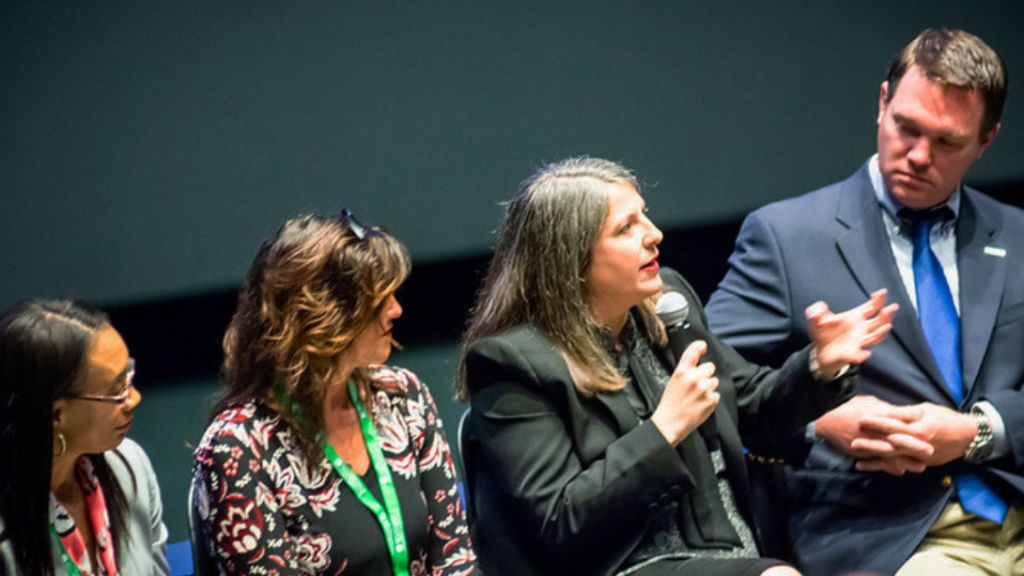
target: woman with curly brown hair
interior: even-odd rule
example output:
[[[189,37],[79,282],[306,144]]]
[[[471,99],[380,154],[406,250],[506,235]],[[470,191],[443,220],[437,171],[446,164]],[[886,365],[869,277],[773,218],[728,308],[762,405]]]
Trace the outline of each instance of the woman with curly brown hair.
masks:
[[[226,391],[196,453],[197,506],[208,548],[224,574],[471,574],[476,569],[449,449],[431,394],[411,371],[384,366],[392,345],[392,324],[403,312],[394,293],[410,272],[406,248],[381,229],[361,226],[346,209],[339,217],[306,216],[290,220],[260,248],[239,298],[238,308],[224,338]]]

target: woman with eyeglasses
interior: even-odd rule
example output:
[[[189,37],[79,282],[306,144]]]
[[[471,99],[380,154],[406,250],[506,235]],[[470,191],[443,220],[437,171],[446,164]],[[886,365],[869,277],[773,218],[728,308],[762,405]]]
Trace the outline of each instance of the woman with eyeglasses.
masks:
[[[394,294],[411,270],[406,248],[380,228],[361,226],[346,209],[339,217],[306,216],[291,220],[261,246],[239,296],[238,307],[224,338],[226,391],[196,452],[196,505],[206,543],[222,573],[229,575],[462,575],[475,573],[475,562],[449,449],[437,410],[426,386],[410,371],[384,366],[393,345],[392,327],[403,311]]]
[[[37,300],[15,304],[0,317],[0,575],[159,575],[169,573],[165,550],[167,533],[163,523],[160,493],[152,467],[142,448],[126,437],[141,397],[132,384],[134,365],[124,341],[104,314],[78,302]]]
[[[616,163],[594,158],[573,158],[543,167],[527,180],[507,206],[492,261],[465,335],[457,396],[472,403],[464,452],[475,535],[482,567],[492,576],[616,575],[785,576],[798,573],[780,561],[760,558],[743,450],[769,451],[790,434],[802,434],[804,425],[852,395],[852,383],[842,367],[862,362],[888,331],[895,307],[884,307],[885,293],[875,293],[863,306],[835,315],[822,303],[807,311],[813,346],[792,356],[779,371],[752,365],[710,333],[694,290],[674,271],[658,269],[660,231],[649,219],[633,173]]]

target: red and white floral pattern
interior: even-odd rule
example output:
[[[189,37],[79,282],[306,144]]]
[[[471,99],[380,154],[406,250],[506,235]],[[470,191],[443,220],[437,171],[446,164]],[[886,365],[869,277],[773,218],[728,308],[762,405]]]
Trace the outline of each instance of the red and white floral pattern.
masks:
[[[355,575],[352,561],[340,549],[352,550],[353,532],[336,522],[346,514],[360,514],[358,501],[326,460],[309,464],[301,453],[291,431],[269,407],[255,402],[222,412],[209,427],[196,451],[196,475],[200,481],[197,508],[211,549],[216,551],[222,575]],[[376,432],[397,488],[407,495],[402,499],[403,517],[422,519],[422,525],[406,525],[411,575],[460,576],[475,572],[475,557],[472,551],[449,448],[431,394],[410,371],[379,366],[373,370],[373,411]],[[380,542],[380,549],[362,551],[370,555],[388,554],[379,533],[365,542]],[[422,507],[422,512],[412,513],[410,508]]]

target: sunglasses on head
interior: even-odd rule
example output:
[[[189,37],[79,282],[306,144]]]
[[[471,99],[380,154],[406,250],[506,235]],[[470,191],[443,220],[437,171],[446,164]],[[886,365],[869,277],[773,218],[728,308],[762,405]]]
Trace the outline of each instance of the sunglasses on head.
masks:
[[[340,215],[343,224],[360,240],[364,240],[369,229],[363,225],[356,219],[351,210],[347,208],[342,208]]]

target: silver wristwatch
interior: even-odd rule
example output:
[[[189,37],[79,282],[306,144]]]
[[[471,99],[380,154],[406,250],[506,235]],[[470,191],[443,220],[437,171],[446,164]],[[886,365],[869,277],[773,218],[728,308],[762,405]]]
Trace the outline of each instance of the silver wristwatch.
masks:
[[[983,462],[992,454],[995,443],[995,439],[987,416],[980,408],[972,407],[970,415],[974,420],[977,426],[978,430],[976,435],[968,447],[965,454],[965,460],[969,462],[976,463]]]

